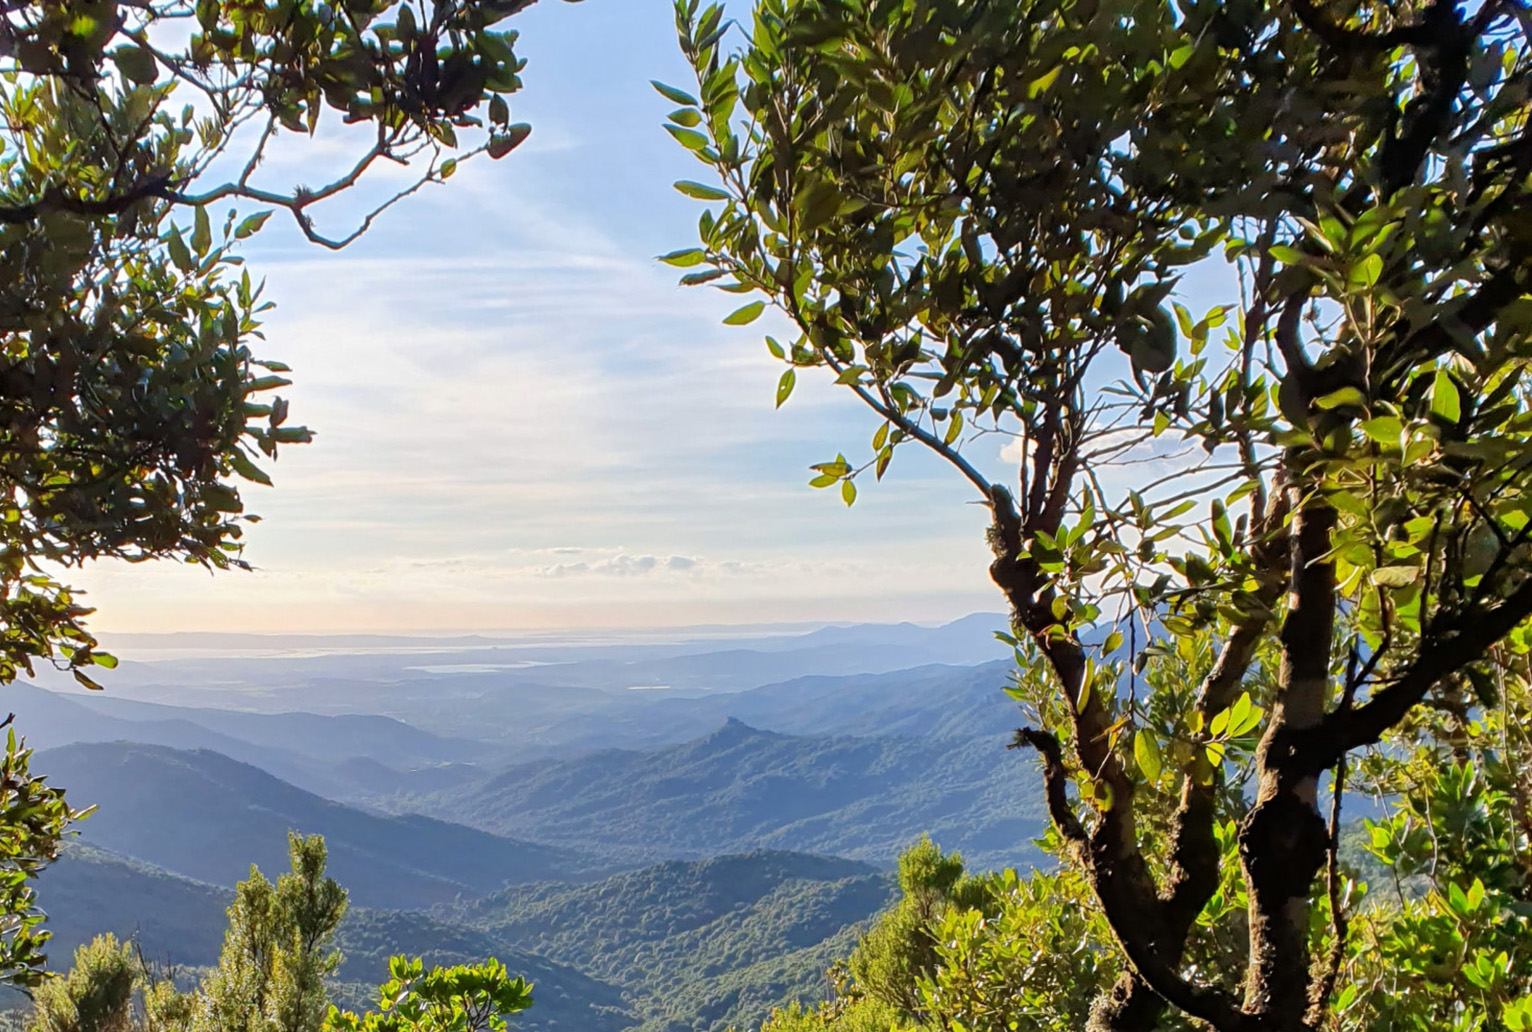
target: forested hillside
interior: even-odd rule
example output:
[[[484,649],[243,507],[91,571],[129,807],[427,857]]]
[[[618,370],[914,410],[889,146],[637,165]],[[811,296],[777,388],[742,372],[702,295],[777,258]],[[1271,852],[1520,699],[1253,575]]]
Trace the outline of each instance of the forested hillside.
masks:
[[[496,832],[523,834],[539,841],[650,856],[702,856],[734,849],[763,847],[836,854],[886,864],[911,840],[926,831],[984,863],[1026,864],[1043,819],[1041,795],[1021,759],[1005,750],[1002,735],[952,740],[895,736],[868,738],[781,735],[731,720],[711,734],[685,744],[645,752],[609,750],[572,760],[519,765],[481,784],[406,801],[408,805]]]
[[[438,906],[433,913],[353,907],[336,937],[346,961],[337,973],[336,998],[351,1005],[366,1004],[391,955],[404,952],[444,966],[494,955],[535,983],[537,1005],[517,1022],[529,1031],[618,1032],[625,1029],[720,1030],[730,1024],[754,1023],[792,999],[815,999],[825,991],[824,968],[854,942],[857,930],[890,901],[894,887],[887,874],[853,861],[786,853],[758,853],[691,863],[673,862],[585,884],[543,883],[515,887],[471,903]],[[230,891],[84,844],[75,844],[41,879],[54,933],[53,954],[63,958],[100,931],[136,938],[151,959],[187,970],[203,968],[217,961]]]

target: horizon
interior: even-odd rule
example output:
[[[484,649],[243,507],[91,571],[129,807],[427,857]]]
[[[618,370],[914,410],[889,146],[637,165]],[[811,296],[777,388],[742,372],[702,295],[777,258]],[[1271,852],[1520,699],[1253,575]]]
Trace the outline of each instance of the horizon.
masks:
[[[670,105],[648,81],[686,82],[668,0],[596,1],[535,6],[516,16],[526,87],[512,98],[513,117],[533,124],[531,138],[503,161],[467,161],[445,187],[422,191],[337,255],[303,243],[286,219],[275,219],[243,252],[274,303],[260,353],[291,365],[292,422],[315,428],[314,444],[286,448],[271,469],[275,489],[246,485],[247,505],[264,519],[246,535],[253,573],[111,563],[66,573],[97,612],[88,623],[93,632],[413,633],[448,627],[462,633],[850,621],[945,621],[1002,603],[987,577],[986,514],[957,473],[907,449],[882,484],[868,485],[854,508],[807,485],[810,464],[864,449],[876,424],[821,377],[807,376],[781,412],[772,407],[779,368],[761,341],[771,319],[744,330],[719,325],[735,301],[716,290],[678,288],[676,272],[653,257],[693,243],[700,206],[670,185],[704,173],[661,127]],[[312,175],[313,150],[340,144],[322,132],[309,148],[271,156],[262,170],[276,184]],[[980,443],[986,464],[1000,464],[999,441]]]

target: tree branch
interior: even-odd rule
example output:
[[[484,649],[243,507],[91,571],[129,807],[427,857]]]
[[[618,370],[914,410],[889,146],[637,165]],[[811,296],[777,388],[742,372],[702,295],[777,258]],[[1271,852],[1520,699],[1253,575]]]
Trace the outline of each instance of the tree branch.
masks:
[[[1368,702],[1352,710],[1332,712],[1317,730],[1312,760],[1324,769],[1334,765],[1348,751],[1379,742],[1387,731],[1401,721],[1438,682],[1476,660],[1532,614],[1532,577],[1494,607],[1470,614],[1446,626],[1427,631],[1427,643],[1413,663],[1385,687],[1373,693]]]

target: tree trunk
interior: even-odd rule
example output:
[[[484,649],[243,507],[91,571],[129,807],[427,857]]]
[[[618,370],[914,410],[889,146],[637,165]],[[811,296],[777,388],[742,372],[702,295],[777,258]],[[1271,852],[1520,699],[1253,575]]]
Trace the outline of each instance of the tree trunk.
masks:
[[[1282,654],[1278,697],[1271,721],[1257,751],[1257,801],[1240,828],[1239,849],[1249,896],[1250,952],[1245,987],[1244,1011],[1257,1020],[1255,1026],[1278,1032],[1305,1031],[1305,1015],[1309,1000],[1310,966],[1308,943],[1311,888],[1326,859],[1327,830],[1318,808],[1319,775],[1305,746],[1308,732],[1322,722],[1329,694],[1335,599],[1334,566],[1327,556],[1337,515],[1320,497],[1292,498],[1291,595],[1281,634]]]

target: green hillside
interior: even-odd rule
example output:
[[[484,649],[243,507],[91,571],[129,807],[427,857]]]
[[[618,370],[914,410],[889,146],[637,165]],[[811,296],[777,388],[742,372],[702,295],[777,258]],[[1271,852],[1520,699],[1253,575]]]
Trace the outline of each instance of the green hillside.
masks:
[[[76,744],[38,754],[34,767],[68,789],[72,804],[100,806],[80,827],[83,840],[201,881],[229,887],[246,876],[252,862],[267,870],[284,869],[287,830],[324,834],[329,847],[331,871],[361,906],[416,907],[481,895],[510,883],[579,877],[601,866],[599,861],[576,849],[548,847],[501,837],[423,816],[381,817],[326,800],[282,781],[257,768],[206,750],[184,751],[119,742]]]
[[[895,891],[891,876],[858,862],[793,853],[762,851],[695,862],[669,862],[584,885],[520,885],[454,911],[456,917],[630,990],[643,1029],[685,1032],[756,1023],[775,1006],[794,998],[813,999],[823,996],[825,967],[851,947],[858,924],[886,906]]]
[[[1024,866],[1037,855],[1033,843],[1045,824],[1039,781],[1027,761],[1004,748],[1004,736],[946,740],[920,737],[809,737],[766,732],[732,719],[711,734],[682,745],[646,751],[608,750],[569,760],[518,765],[478,785],[418,797],[412,807],[490,831],[583,849],[637,851],[651,858],[700,857],[760,847],[844,856],[890,865],[901,848],[925,831],[982,867]]]
[[[892,878],[861,863],[799,854],[763,852],[690,863],[672,862],[586,884],[543,883],[510,888],[478,902],[438,907],[431,913],[352,908],[336,940],[346,959],[333,990],[338,1003],[366,1005],[392,953],[420,954],[428,963],[455,964],[494,956],[535,983],[536,1006],[514,1026],[532,1032],[711,1032],[758,1023],[776,1004],[823,995],[823,969],[850,947],[858,927],[890,901]],[[220,949],[229,891],[77,842],[40,879],[41,902],[50,915],[55,967],[65,965],[74,948],[102,931],[138,937],[148,957],[189,970],[212,964]]]

